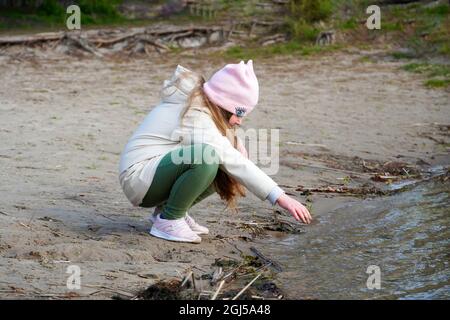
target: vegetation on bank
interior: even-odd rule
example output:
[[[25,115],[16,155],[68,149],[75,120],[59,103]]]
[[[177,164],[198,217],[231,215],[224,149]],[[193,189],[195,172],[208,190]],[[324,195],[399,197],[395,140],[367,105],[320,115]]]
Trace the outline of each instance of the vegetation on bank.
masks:
[[[234,46],[227,49],[223,54],[225,58],[232,59],[243,59],[245,60],[257,58],[269,58],[275,55],[288,55],[307,56],[322,53],[334,51],[343,47],[340,45],[318,46],[311,43],[304,43],[293,40],[290,41],[266,46],[259,46],[255,44],[244,47],[240,46]]]
[[[57,0],[44,0],[37,2],[34,0],[28,0],[29,4],[22,6],[13,6],[0,8],[0,30],[25,29],[23,30],[38,28],[48,29],[63,28],[69,15],[66,12],[66,8],[61,5]],[[117,7],[123,0],[77,0],[72,3],[79,5],[81,12],[81,24],[87,26],[94,25],[117,24],[122,24],[131,22],[121,15],[117,9]]]
[[[382,5],[383,1],[378,1],[381,8],[381,30],[368,30],[365,24],[368,15],[365,10],[374,1],[362,0],[291,0],[291,13],[288,19],[288,31],[294,39],[313,41],[320,31],[332,29],[343,35],[353,44],[368,44],[375,42],[380,38],[387,42],[408,49],[404,51],[397,51],[391,52],[395,58],[424,58],[431,55],[438,55],[450,57],[450,4],[446,1],[418,1],[407,4]]]
[[[304,44],[313,44],[321,31],[332,30],[345,35],[351,43],[369,43],[379,36],[388,36],[389,41],[411,49],[407,52],[393,52],[394,58],[407,58],[418,57],[430,54],[436,54],[450,56],[450,6],[447,1],[421,2],[413,2],[409,4],[387,5],[381,5],[381,30],[366,30],[365,21],[368,16],[365,9],[372,3],[367,0],[289,0],[283,18],[285,23],[277,30],[288,34],[290,40]],[[47,27],[53,28],[64,27],[68,15],[65,9],[58,0],[29,0],[30,5],[26,5],[19,7],[2,7],[0,11],[0,29]],[[201,17],[194,15],[187,9],[165,16],[163,19],[173,22],[179,21],[186,22],[212,22],[229,18],[245,20],[250,17],[267,18],[273,18],[271,12],[264,11],[257,6],[258,1],[230,0],[220,0],[218,13]],[[81,10],[81,22],[83,26],[100,25],[107,25],[145,23],[138,19],[129,19],[120,13],[118,7],[125,0],[76,0],[72,2],[79,5]],[[295,52],[299,51],[296,45],[289,43],[268,51],[275,53],[286,53],[291,49]],[[152,1],[152,5],[160,5],[169,1]],[[147,23],[159,20],[154,18]]]
[[[412,72],[424,75],[428,79],[424,83],[426,87],[434,88],[438,88],[450,86],[450,65],[439,64],[427,63],[409,63],[402,67],[403,70]]]
[[[363,47],[374,44],[400,48],[391,52],[393,59],[416,59],[421,67],[414,68],[409,64],[405,66],[405,70],[422,74],[427,77],[425,84],[430,87],[449,87],[449,72],[437,74],[429,69],[432,64],[438,69],[448,71],[448,66],[427,63],[430,57],[441,57],[446,62],[450,56],[450,4],[446,1],[417,1],[406,4],[382,5],[383,1],[379,1],[381,9],[381,30],[368,30],[365,24],[368,15],[365,10],[372,2],[368,0],[290,0],[285,8],[285,14],[280,18],[283,24],[272,31],[287,34],[287,41],[263,46],[256,40],[248,40],[245,46],[235,46],[227,49],[224,53],[224,58],[237,59],[261,58],[276,55],[297,55],[304,56],[331,51],[344,47],[346,43]],[[254,17],[261,19],[271,18],[272,13],[265,11],[255,4],[259,1],[229,0],[219,0],[220,9],[212,15],[195,15],[188,9],[150,20],[131,19],[122,15],[117,8],[124,0],[74,0],[81,8],[81,22],[83,26],[148,24],[163,20],[172,23],[214,23],[231,17],[243,20]],[[33,28],[40,26],[63,28],[68,15],[58,0],[29,0],[30,3],[40,3],[25,9],[11,8],[2,8],[0,15],[0,30],[15,28]],[[333,30],[340,38],[339,45],[318,46],[315,42],[321,31]],[[151,3],[159,5],[169,2],[160,0]]]
[[[450,56],[450,7],[448,3],[415,3],[404,5],[382,6],[382,12],[381,29],[368,31],[365,25],[367,17],[365,10],[370,2],[363,0],[352,0],[346,1],[334,0],[321,0],[317,1],[301,0],[290,0],[290,15],[287,16],[284,31],[290,35],[290,41],[265,47],[252,42],[246,47],[235,46],[226,50],[225,58],[246,59],[284,54],[305,56],[313,54],[328,52],[344,47],[344,45],[317,46],[314,42],[321,31],[334,30],[346,36],[348,42],[365,48],[379,38],[385,38],[388,44],[404,48],[400,51],[392,51],[391,55],[395,59],[414,59],[418,61],[426,61],[432,57],[441,56],[446,61]],[[430,88],[443,88],[450,87],[450,65],[439,63],[420,62],[405,65],[402,69],[408,71],[421,74],[426,78],[424,85]]]

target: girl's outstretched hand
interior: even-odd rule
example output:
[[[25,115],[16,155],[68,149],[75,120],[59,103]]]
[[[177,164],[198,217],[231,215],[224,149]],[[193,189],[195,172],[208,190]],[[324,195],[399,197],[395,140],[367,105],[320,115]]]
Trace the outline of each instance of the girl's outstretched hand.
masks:
[[[296,200],[283,193],[278,199],[277,202],[281,207],[289,211],[294,217],[297,221],[302,220],[305,224],[309,224],[310,223],[312,219],[311,215],[306,207]]]

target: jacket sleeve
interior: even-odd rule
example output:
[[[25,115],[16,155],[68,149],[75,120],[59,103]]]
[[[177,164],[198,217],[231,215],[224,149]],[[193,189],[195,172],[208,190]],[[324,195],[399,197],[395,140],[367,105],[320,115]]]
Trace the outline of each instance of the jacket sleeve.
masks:
[[[188,110],[177,129],[174,131],[174,135],[180,140],[182,145],[189,145],[195,143],[203,143],[213,146],[220,159],[220,168],[233,177],[261,200],[266,200],[268,196],[277,185],[273,180],[250,160],[245,157],[237,150],[233,146],[227,137],[223,136],[216,126],[209,113],[209,109],[192,105]]]
[[[247,151],[243,142],[237,135],[236,137],[237,141],[237,145],[236,148],[240,153],[245,155],[246,153],[248,158],[248,151]]]

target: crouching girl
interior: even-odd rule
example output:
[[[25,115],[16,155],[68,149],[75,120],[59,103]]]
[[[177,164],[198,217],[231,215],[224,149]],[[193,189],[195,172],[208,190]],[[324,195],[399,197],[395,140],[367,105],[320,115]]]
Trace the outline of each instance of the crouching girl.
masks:
[[[267,175],[248,158],[246,150],[234,130],[252,110],[258,102],[259,90],[258,82],[254,72],[252,59],[245,63],[229,64],[217,72],[207,81],[201,76],[181,66],[177,67],[171,79],[165,81],[161,94],[161,101],[146,117],[130,138],[121,156],[119,180],[125,194],[133,205],[147,208],[156,207],[151,219],[153,224],[149,234],[164,239],[174,241],[197,243],[201,241],[200,235],[209,233],[208,229],[198,224],[188,212],[191,207],[215,192],[226,202],[230,208],[235,208],[236,198],[245,195],[245,187],[260,199],[269,201],[273,205],[277,204],[291,213],[295,218],[309,224],[312,216],[303,205],[289,196]]]

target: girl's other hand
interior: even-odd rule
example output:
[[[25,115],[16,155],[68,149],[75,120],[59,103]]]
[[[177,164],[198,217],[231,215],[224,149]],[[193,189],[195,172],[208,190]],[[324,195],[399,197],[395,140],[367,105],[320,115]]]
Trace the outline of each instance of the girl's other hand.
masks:
[[[296,200],[283,193],[278,199],[277,201],[278,205],[287,210],[292,214],[297,221],[302,220],[305,224],[309,224],[311,222],[312,218],[310,213],[306,207]]]

